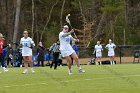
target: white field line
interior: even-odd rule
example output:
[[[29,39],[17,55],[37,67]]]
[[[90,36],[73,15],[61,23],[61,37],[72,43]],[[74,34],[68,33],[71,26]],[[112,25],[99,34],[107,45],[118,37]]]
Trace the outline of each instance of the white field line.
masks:
[[[109,79],[120,78],[116,76],[117,77],[108,77],[98,78],[94,78],[94,76],[91,80],[91,78],[83,79],[86,81],[96,80]],[[140,77],[140,75],[127,75],[123,76],[119,76],[122,77],[129,77],[127,78],[132,77]],[[68,80],[66,81],[60,81],[63,82],[77,82],[82,80]]]
[[[28,84],[16,85],[8,85],[2,86],[6,88],[13,87],[17,87],[26,86],[30,86],[43,85],[50,85],[44,82],[41,83],[32,84]],[[94,76],[91,80],[91,78],[83,79],[86,81],[97,80],[108,79],[119,78],[117,77],[110,77],[98,78],[94,78]],[[68,82],[66,83],[71,82],[78,82],[82,80],[67,80],[65,81],[59,81],[62,82]],[[126,75],[124,76],[119,76],[122,77],[140,77],[140,75]],[[2,87],[1,86],[1,88],[2,88]]]
[[[34,84],[28,84],[16,85],[8,85],[2,86],[6,88],[13,87],[17,87],[26,86],[30,86],[43,85],[49,85],[46,83],[38,83]]]

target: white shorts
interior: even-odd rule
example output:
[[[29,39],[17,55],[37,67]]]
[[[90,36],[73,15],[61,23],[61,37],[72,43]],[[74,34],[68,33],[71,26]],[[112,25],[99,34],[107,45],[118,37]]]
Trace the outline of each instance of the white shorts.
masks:
[[[70,56],[71,54],[75,52],[74,50],[68,51],[64,50],[60,50],[60,51],[62,55],[62,57]]]
[[[96,52],[96,57],[102,57],[102,52]]]
[[[32,49],[27,50],[29,51],[22,50],[22,56],[32,56]]]
[[[114,51],[109,51],[108,54],[108,56],[115,56],[115,55]]]

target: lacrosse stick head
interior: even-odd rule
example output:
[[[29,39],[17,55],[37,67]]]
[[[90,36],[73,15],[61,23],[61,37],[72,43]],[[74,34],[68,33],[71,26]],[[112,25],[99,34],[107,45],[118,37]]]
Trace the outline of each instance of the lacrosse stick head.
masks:
[[[69,13],[66,17],[66,21],[68,24],[66,25],[68,25],[70,29],[69,30],[73,29],[72,28],[71,23],[69,18],[70,14]]]
[[[70,14],[66,15],[69,16],[70,16]]]
[[[66,22],[70,24],[70,22],[69,18],[68,18],[70,14],[69,13],[66,17]]]

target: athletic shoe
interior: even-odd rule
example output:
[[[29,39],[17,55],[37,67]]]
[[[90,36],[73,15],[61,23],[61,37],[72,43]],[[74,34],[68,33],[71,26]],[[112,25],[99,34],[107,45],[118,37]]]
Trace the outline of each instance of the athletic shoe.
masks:
[[[69,69],[68,73],[69,75],[73,74],[71,69],[70,71]]]
[[[62,65],[59,66],[62,67]]]
[[[20,68],[22,68],[22,65],[20,65]]]
[[[5,68],[4,71],[4,72],[8,72],[9,70]]]
[[[85,73],[85,70],[79,69],[79,73]]]
[[[28,71],[26,68],[22,73],[22,74],[26,74]]]
[[[31,68],[31,72],[34,73],[35,72],[33,68]]]

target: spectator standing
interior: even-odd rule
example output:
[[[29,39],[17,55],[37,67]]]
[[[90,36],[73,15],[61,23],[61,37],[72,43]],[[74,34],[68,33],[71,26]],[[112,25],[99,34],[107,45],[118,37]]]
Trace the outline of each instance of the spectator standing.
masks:
[[[20,68],[23,67],[23,59],[22,52],[22,48],[18,48],[18,57],[20,64]]]
[[[42,43],[43,42],[39,42],[37,49],[38,62],[38,66],[40,66],[40,61],[43,68],[44,66],[44,60],[45,48]]]
[[[6,57],[7,65],[8,67],[10,62],[12,67],[13,65],[13,52],[14,52],[11,44],[8,44],[7,48],[6,46]]]

